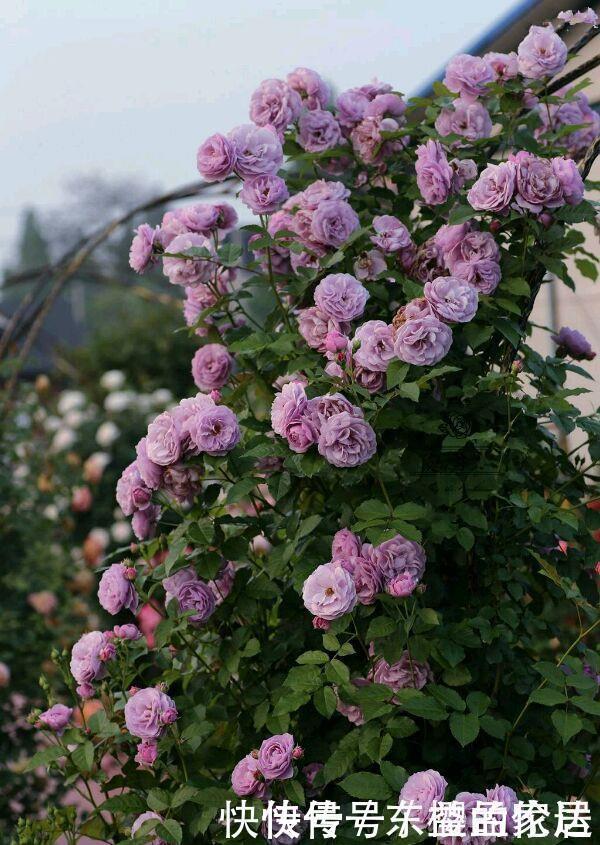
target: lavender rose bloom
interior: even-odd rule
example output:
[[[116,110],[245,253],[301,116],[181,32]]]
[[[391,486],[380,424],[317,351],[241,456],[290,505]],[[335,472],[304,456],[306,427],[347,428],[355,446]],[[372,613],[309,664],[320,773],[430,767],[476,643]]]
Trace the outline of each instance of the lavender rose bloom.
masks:
[[[201,346],[196,352],[192,360],[192,374],[194,382],[199,389],[208,391],[220,388],[227,383],[233,366],[233,358],[225,345],[214,343]]]
[[[340,322],[353,320],[362,315],[367,301],[370,295],[366,288],[352,275],[344,273],[338,273],[325,276],[315,289],[314,298],[316,306],[331,318]]]
[[[474,845],[485,845],[492,838],[485,836],[472,836],[473,818],[473,811],[479,802],[486,802],[486,796],[480,793],[464,792],[459,792],[454,799],[456,803],[462,804],[464,808],[465,826],[465,832],[464,836],[458,837],[450,835],[448,836],[442,836],[438,839],[439,845],[457,845],[457,839],[460,845],[471,843]]]
[[[445,153],[439,142],[430,139],[425,144],[418,146],[416,150],[417,160],[415,165],[418,186],[424,201],[430,205],[438,205],[444,203],[448,198],[452,189],[453,171],[449,164]]]
[[[317,72],[308,68],[298,67],[287,75],[286,80],[290,88],[297,92],[301,98],[303,105],[310,110],[323,109],[327,107],[330,97],[330,92],[329,87]]]
[[[448,277],[440,277],[424,284],[424,295],[436,316],[441,320],[448,322],[469,322],[475,315],[478,305],[478,295],[474,287],[462,280],[449,275]]]
[[[570,356],[576,360],[593,360],[597,354],[592,350],[591,345],[584,335],[577,330],[566,327],[562,327],[557,334],[553,334],[551,338],[557,345],[557,355],[560,357]]]
[[[468,103],[473,102],[479,97],[485,94],[488,86],[494,79],[494,73],[489,63],[483,58],[466,54],[459,54],[451,59],[446,68],[444,83],[449,90],[458,95]]]
[[[353,268],[356,276],[360,281],[367,280],[374,280],[381,274],[387,271],[387,264],[383,255],[379,250],[372,249],[366,252],[361,253],[354,263]]]
[[[363,547],[362,555],[375,559],[386,581],[407,572],[414,577],[417,581],[421,579],[425,571],[426,557],[423,547],[415,541],[408,540],[399,534],[375,547],[367,545]]]
[[[98,631],[92,631],[81,636],[72,648],[70,664],[70,672],[80,685],[88,684],[103,674],[104,668],[100,657],[100,653],[104,647],[105,641],[103,634]]]
[[[458,249],[446,257],[446,265],[452,273],[454,264],[461,261],[474,262],[484,260],[489,260],[497,263],[500,259],[500,250],[492,234],[488,232],[472,231],[466,233],[458,245]]]
[[[413,320],[425,316],[432,316],[433,312],[427,300],[423,297],[419,297],[410,301],[399,309],[393,323],[394,337],[397,333],[397,331],[403,323],[409,320]]]
[[[454,266],[453,271],[453,275],[458,278],[466,281],[474,287],[480,294],[487,295],[492,294],[499,284],[501,277],[501,271],[500,266],[496,261],[489,259],[480,259],[482,260],[458,261]]]
[[[484,54],[483,59],[488,63],[492,70],[494,76],[494,80],[500,82],[517,77],[519,71],[517,54],[514,52],[506,53],[491,52]]]
[[[185,258],[164,256],[163,261],[163,271],[171,284],[184,286],[204,283],[210,279],[212,271],[212,266],[210,262],[202,258]],[[202,248],[211,251],[211,243],[204,236],[194,233],[179,234],[169,243],[168,252],[175,254],[186,254],[190,248]]]
[[[323,202],[331,200],[345,200],[350,196],[350,192],[343,183],[337,181],[317,180],[312,183],[298,196],[300,200],[300,204],[303,209],[311,211],[315,211],[319,206]]]
[[[180,444],[180,437],[173,416],[168,412],[163,412],[149,425],[146,440],[146,450],[148,458],[155,464],[165,467],[178,461],[181,453]]]
[[[256,795],[258,798],[264,796],[266,792],[266,786],[264,781],[264,777],[260,769],[258,761],[253,755],[249,754],[237,763],[232,773],[231,780],[233,791],[240,797],[251,795]]]
[[[299,419],[307,407],[307,399],[303,384],[297,380],[284,384],[280,392],[276,395],[271,408],[271,423],[274,432],[281,436],[285,436],[285,432],[287,427],[291,421]]]
[[[151,811],[148,811],[138,816],[133,823],[131,829],[131,834],[134,838],[137,832],[145,822],[154,819],[161,821],[163,821],[162,817],[156,813]],[[165,841],[160,838],[153,838],[150,845],[165,845]]]
[[[193,326],[198,322],[199,318],[203,311],[214,306],[217,301],[217,296],[211,289],[204,285],[188,286],[184,289],[186,298],[183,305],[183,312],[186,325]],[[208,331],[206,326],[201,325],[196,327],[196,334],[201,337],[206,335]],[[212,318],[208,314],[204,319],[204,323],[210,323]]]
[[[151,491],[145,484],[140,474],[136,460],[126,467],[116,484],[116,499],[125,516],[130,516],[137,510],[142,510],[150,505],[151,499]]]
[[[377,594],[382,591],[383,583],[382,572],[376,563],[372,560],[358,556],[338,560],[344,568],[350,573],[354,581],[357,599],[362,605],[369,605],[374,603]]]
[[[128,623],[123,625],[114,625],[113,632],[118,639],[135,641],[141,638],[142,634],[138,627],[132,623]]]
[[[373,667],[372,674],[373,682],[387,685],[396,691],[407,688],[422,689],[433,678],[429,664],[411,660],[408,651],[404,651],[401,658],[398,662],[390,664],[383,659],[377,660]]]
[[[350,130],[355,126],[362,121],[366,114],[366,110],[370,101],[368,96],[358,88],[354,88],[343,92],[338,96],[336,103],[337,118],[339,122],[346,130]]]
[[[127,567],[121,563],[113,563],[102,575],[98,589],[98,599],[101,606],[111,615],[115,615],[125,608],[129,609],[132,613],[136,612],[138,605],[138,596],[131,580],[126,577]]]
[[[341,130],[334,116],[329,111],[319,110],[306,111],[301,115],[298,126],[298,142],[303,149],[312,152],[319,152],[335,148],[341,141]]]
[[[354,416],[347,412],[342,412],[332,416],[324,422],[320,434],[318,444],[318,451],[332,465],[340,468],[353,467],[360,465],[368,461],[376,453],[376,436],[371,426],[362,418]]]
[[[226,561],[222,566],[216,578],[207,583],[212,592],[215,599],[215,605],[218,606],[225,600],[232,590],[235,578],[236,572],[235,564],[230,561]]]
[[[46,728],[53,731],[59,735],[63,733],[71,718],[74,709],[63,704],[58,703],[54,705],[47,710],[41,713],[38,720],[42,727]]]
[[[354,336],[354,341],[360,341],[360,347],[354,352],[354,360],[359,366],[373,371],[386,372],[390,362],[395,358],[393,331],[391,326],[380,320],[370,320],[359,327]]]
[[[289,779],[293,774],[293,759],[292,754],[295,745],[294,738],[290,733],[275,735],[263,741],[259,750],[258,763],[260,770],[267,781]]]
[[[321,203],[314,213],[311,224],[311,231],[313,238],[318,242],[330,246],[336,247],[341,246],[360,225],[358,215],[345,200],[329,200]]]
[[[245,181],[239,196],[242,201],[255,215],[270,214],[276,211],[289,196],[288,190],[284,180],[275,174],[270,173],[257,176]]]
[[[263,81],[251,96],[249,116],[253,122],[259,126],[273,126],[279,133],[283,133],[287,126],[297,119],[302,107],[302,102],[299,94],[284,81],[277,79],[268,79]]]
[[[452,343],[452,330],[433,315],[413,319],[408,321],[401,326],[396,335],[394,350],[397,357],[404,362],[421,366],[427,366],[435,364],[445,357]]]
[[[493,126],[489,111],[479,102],[468,103],[461,99],[453,101],[453,108],[443,108],[435,122],[435,127],[441,136],[454,135],[460,135],[470,142],[491,136]]]
[[[332,558],[334,561],[338,559],[346,559],[352,557],[360,556],[362,544],[359,537],[347,528],[343,528],[335,533],[332,543]]]
[[[236,166],[236,150],[230,140],[221,134],[217,133],[211,136],[202,143],[197,152],[197,167],[202,177],[209,182],[222,181],[232,174]]]
[[[339,562],[334,561],[321,565],[304,581],[302,595],[305,606],[313,616],[330,621],[339,618],[349,612],[355,607],[357,599],[355,585],[352,577]]]
[[[298,330],[308,345],[312,348],[321,351],[325,351],[325,342],[327,335],[331,332],[335,331],[345,334],[349,327],[348,323],[335,320],[319,308],[313,306],[305,309],[300,309],[297,314]]]
[[[199,467],[180,462],[166,468],[163,477],[163,485],[165,492],[178,502],[185,503],[189,502],[200,489],[202,480],[202,473]]]
[[[580,173],[575,163],[572,159],[561,157],[556,157],[552,159],[552,167],[555,174],[559,181],[564,201],[570,205],[577,205],[582,201],[584,194],[584,184]]]
[[[346,412],[352,416],[363,418],[364,414],[359,407],[352,405],[341,393],[333,393],[314,398],[308,401],[308,408],[312,419],[319,430],[327,420],[333,416],[342,412]]]
[[[467,197],[469,203],[474,209],[479,210],[498,212],[503,212],[508,208],[514,193],[516,182],[516,167],[512,160],[495,165],[489,165],[483,170],[478,179],[468,192]]]
[[[135,230],[136,234],[132,241],[129,256],[129,264],[132,269],[140,275],[157,259],[153,259],[153,251],[155,243],[159,241],[160,227],[156,226],[154,229],[147,224],[142,224]]]
[[[181,613],[193,611],[189,618],[190,623],[196,625],[201,625],[205,623],[213,613],[216,605],[214,595],[208,584],[198,579],[187,581],[180,586],[177,595],[177,599]]]
[[[426,826],[430,820],[432,804],[443,800],[448,783],[437,770],[431,769],[419,772],[410,776],[400,792],[400,800],[411,801],[420,808],[415,815],[417,820],[422,827]]]
[[[152,490],[159,489],[162,483],[163,467],[155,463],[148,457],[147,450],[147,438],[145,437],[140,440],[136,446],[136,467],[145,485]]]
[[[319,430],[307,412],[298,418],[290,420],[285,427],[285,436],[292,451],[299,453],[304,453],[318,440],[319,434]]]
[[[277,135],[272,129],[258,127],[252,124],[245,124],[232,130],[228,136],[236,152],[236,171],[244,179],[271,173],[276,173],[283,164],[283,153],[281,143]]]
[[[370,237],[371,241],[387,253],[397,252],[410,246],[412,242],[407,228],[400,220],[393,216],[389,215],[381,215],[373,218],[372,224],[374,229],[377,234]]]
[[[511,156],[511,160],[514,164],[516,177],[516,191],[515,202],[519,208],[538,213],[545,208],[556,208],[564,204],[561,184],[554,170],[552,161],[548,159],[543,159],[525,151],[521,151]]]
[[[414,262],[408,273],[413,277],[423,283],[439,276],[443,270],[443,257],[439,247],[433,238],[430,238],[419,246],[414,257]]]
[[[519,71],[525,77],[531,79],[541,79],[555,75],[564,67],[567,59],[567,47],[560,37],[555,33],[551,25],[546,26],[531,26],[528,34],[518,46],[518,53]]]
[[[461,251],[461,246],[465,238],[471,229],[471,223],[467,223],[452,225],[446,224],[440,227],[434,237],[434,242],[443,255],[444,266],[452,272],[454,263],[464,258]]]
[[[588,99],[583,92],[579,92],[570,99],[558,104],[538,104],[537,113],[542,125],[534,130],[535,137],[547,144],[544,134],[550,131],[555,132],[567,126],[572,127],[578,126],[560,140],[567,147],[569,155],[576,159],[580,159],[600,133],[600,115],[591,107]],[[563,96],[568,92],[568,85],[556,94]]]
[[[136,511],[132,518],[131,526],[134,533],[138,540],[144,541],[154,536],[155,531],[158,520],[160,518],[161,510],[159,506],[152,505],[141,511]]]
[[[486,800],[490,802],[498,802],[506,808],[507,833],[512,836],[515,831],[515,826],[513,818],[513,813],[514,807],[518,800],[516,793],[512,788],[501,785],[495,785],[493,789],[486,789]]]
[[[158,739],[163,733],[166,725],[171,724],[177,717],[177,710],[174,702],[167,694],[156,688],[150,687],[139,690],[129,697],[124,709],[125,722],[128,731],[134,736],[141,739]]]
[[[240,440],[241,434],[237,419],[234,413],[227,406],[216,406],[205,409],[189,420],[185,427],[194,446],[200,451],[215,456],[223,455],[234,448]]]
[[[215,205],[204,203],[194,205],[184,208],[179,211],[179,217],[189,231],[208,237],[216,230],[219,218],[219,211]]]

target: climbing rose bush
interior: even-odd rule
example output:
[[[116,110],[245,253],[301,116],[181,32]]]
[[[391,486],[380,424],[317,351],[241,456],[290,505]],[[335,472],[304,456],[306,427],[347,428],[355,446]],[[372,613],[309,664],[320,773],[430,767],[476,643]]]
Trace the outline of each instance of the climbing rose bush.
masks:
[[[316,71],[298,67],[284,79],[267,80],[250,96],[249,122],[201,141],[196,162],[204,181],[231,185],[256,218],[242,228],[244,247],[226,239],[238,220],[231,204],[203,202],[168,212],[156,230],[140,225],[132,242],[131,265],[139,272],[160,261],[168,283],[184,288],[183,320],[199,344],[190,367],[190,396],[154,418],[117,486],[116,497],[139,542],[106,562],[99,586],[100,603],[119,622],[111,631],[90,631],[57,660],[69,693],[33,719],[49,742],[29,763],[62,767],[66,777],[94,784],[101,797],[83,816],[59,815],[72,841],[84,834],[109,841],[222,842],[226,836],[218,817],[227,800],[291,802],[305,808],[308,797],[336,801],[346,810],[353,799],[378,799],[386,824],[397,799],[417,801],[423,828],[436,801],[459,798],[467,809],[467,843],[472,809],[479,800],[497,800],[508,812],[526,796],[554,805],[574,794],[594,798],[600,660],[592,634],[597,625],[598,489],[594,482],[600,418],[577,411],[567,379],[595,354],[579,331],[563,327],[546,359],[530,345],[531,310],[542,283],[572,283],[569,267],[595,278],[597,264],[576,224],[595,221],[595,205],[584,197],[589,163],[580,161],[600,131],[581,84],[556,90],[552,79],[567,63],[567,47],[551,26],[533,27],[514,55],[455,56],[431,98],[406,99],[390,84],[375,81],[334,95]],[[20,842],[32,841],[35,823],[21,823]],[[567,453],[560,445],[568,433],[580,446]],[[337,836],[353,838],[351,822],[342,823]],[[108,754],[116,763],[110,775],[101,762]],[[412,828],[406,842],[428,837]]]

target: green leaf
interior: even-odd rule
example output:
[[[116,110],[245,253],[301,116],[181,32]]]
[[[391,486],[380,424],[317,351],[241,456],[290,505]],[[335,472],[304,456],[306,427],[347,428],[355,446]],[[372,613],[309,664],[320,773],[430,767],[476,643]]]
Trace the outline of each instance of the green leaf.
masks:
[[[470,713],[454,713],[449,717],[450,729],[452,734],[462,747],[464,747],[474,741],[478,737],[480,726],[478,717],[474,714]]]
[[[284,781],[284,790],[287,797],[292,804],[299,806],[304,806],[305,802],[305,798],[304,789],[298,781],[294,779],[289,779]]]
[[[341,684],[348,683],[350,678],[350,673],[348,667],[339,660],[334,658],[325,669],[325,674],[328,680],[335,684]]]
[[[463,712],[466,706],[464,701],[456,691],[447,687],[434,684],[428,684],[427,691],[437,700],[442,704],[451,707],[456,710]]]
[[[414,402],[418,402],[420,394],[420,389],[419,385],[415,382],[404,382],[399,386],[398,390],[400,396]]]
[[[367,642],[371,642],[373,639],[386,637],[392,634],[397,630],[398,625],[392,618],[385,616],[378,616],[371,621],[367,632]]]
[[[62,748],[53,745],[34,754],[25,767],[24,771],[28,772],[33,770],[39,766],[45,766],[61,757],[65,756],[65,752]]]
[[[180,845],[182,838],[182,828],[179,822],[172,818],[170,819],[164,819],[156,828],[156,833],[164,840],[172,845]]]
[[[330,718],[336,709],[337,703],[337,698],[332,687],[325,686],[313,694],[313,703],[318,712],[326,718]]]
[[[458,530],[456,535],[459,542],[462,547],[468,552],[473,547],[475,539],[472,531],[468,528],[463,526]]]
[[[532,703],[548,706],[555,706],[564,703],[566,700],[566,696],[557,690],[546,687],[532,692],[529,699]]]
[[[398,766],[388,761],[382,761],[380,764],[380,770],[385,780],[388,784],[395,792],[399,792],[404,785],[408,777],[406,769],[400,766]]]
[[[551,716],[551,720],[556,730],[561,737],[563,744],[567,744],[571,738],[582,730],[583,724],[578,715],[561,710],[555,710]]]
[[[414,502],[408,502],[394,508],[393,515],[395,519],[410,521],[414,520],[423,519],[429,513],[427,508]]]
[[[420,691],[412,689],[404,689],[396,692],[395,697],[398,701],[400,706],[406,711],[411,714],[428,720],[439,721],[445,719],[447,715],[445,710],[441,704],[432,697],[427,696]]]
[[[327,663],[330,659],[326,653],[321,651],[316,650],[314,651],[309,651],[305,652],[296,659],[296,662],[300,664],[320,664]]]
[[[578,708],[591,715],[600,716],[600,701],[594,700],[585,696],[575,696],[570,699],[570,703],[578,707]]]
[[[90,741],[86,741],[78,746],[71,754],[71,758],[73,762],[80,771],[85,772],[91,771],[94,761],[94,746]]]
[[[146,802],[138,795],[134,793],[128,793],[108,798],[101,806],[101,809],[112,812],[121,812],[127,814],[140,813],[144,812],[147,808]]]
[[[490,698],[484,693],[475,691],[468,694],[467,697],[467,706],[471,712],[477,716],[483,715],[487,710],[491,702]]]
[[[510,728],[512,724],[507,720],[493,717],[487,714],[480,717],[480,724],[484,731],[495,738],[499,739],[503,739]]]
[[[341,788],[354,798],[378,800],[384,800],[390,797],[392,793],[390,788],[382,776],[367,772],[360,772],[349,775],[338,784]]]
[[[478,212],[469,205],[456,205],[450,213],[448,221],[450,225],[457,225],[466,222],[476,216]]]
[[[405,379],[409,369],[409,365],[403,362],[398,359],[394,359],[390,364],[387,371],[387,387],[389,391],[401,384]]]
[[[365,522],[378,521],[384,521],[390,517],[390,509],[387,504],[379,500],[369,499],[361,503],[355,510],[355,515],[357,519]]]
[[[340,643],[338,639],[335,635],[330,633],[323,634],[323,646],[326,650],[335,652],[338,651],[340,647]]]

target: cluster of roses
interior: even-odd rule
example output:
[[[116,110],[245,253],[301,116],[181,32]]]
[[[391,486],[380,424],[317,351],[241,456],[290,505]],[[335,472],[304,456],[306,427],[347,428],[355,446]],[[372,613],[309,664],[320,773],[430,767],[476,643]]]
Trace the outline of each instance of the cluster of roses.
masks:
[[[228,407],[216,404],[212,395],[198,393],[195,397],[184,399],[169,411],[162,412],[149,426],[147,434],[136,446],[137,457],[124,471],[117,484],[116,496],[123,513],[132,517],[132,527],[138,539],[145,540],[152,536],[160,514],[160,507],[152,502],[152,494],[160,490],[179,503],[184,504],[190,501],[200,488],[202,474],[200,468],[185,461],[203,453],[213,456],[224,455],[236,446],[241,436],[236,416]]]
[[[383,658],[377,658],[374,643],[369,645],[369,654],[374,661],[366,677],[356,677],[351,680],[351,684],[357,688],[365,687],[373,683],[386,685],[395,692],[409,688],[420,690],[435,679],[428,663],[415,660],[408,651],[404,650],[399,660],[391,664]],[[364,725],[365,719],[362,709],[358,705],[344,701],[340,696],[340,692],[336,689],[337,704],[335,709],[356,726]],[[391,702],[395,704],[401,703],[396,696],[392,696]]]
[[[558,156],[550,159],[541,158],[526,151],[520,151],[511,155],[507,161],[487,166],[467,194],[468,200],[473,209],[501,214],[505,214],[512,208],[522,213],[530,212],[537,215],[546,215],[541,218],[542,222],[551,222],[550,211],[566,204],[576,205],[582,201],[584,194],[583,180],[573,159]]]
[[[444,801],[448,783],[438,771],[430,769],[417,772],[410,776],[400,791],[399,799],[411,804],[413,808],[411,812],[411,824],[423,830],[429,825],[432,817],[434,804]],[[465,813],[465,835],[457,837],[453,836],[446,836],[438,838],[439,845],[454,845],[458,842],[464,843],[469,842],[478,843],[493,842],[496,838],[483,836],[471,837],[472,823],[472,813],[478,802],[493,802],[505,810],[506,826],[507,833],[511,840],[515,831],[513,820],[514,807],[518,800],[516,793],[510,787],[498,785],[491,789],[486,789],[485,795],[481,793],[459,792],[454,801],[464,805]]]
[[[376,452],[376,438],[374,430],[366,421],[361,409],[353,405],[341,394],[335,393],[308,399],[302,381],[295,380],[284,385],[273,401],[271,412],[272,429],[275,433],[286,438],[291,449],[299,453],[305,452],[316,443],[319,452],[331,465],[338,467],[355,467],[368,461]]]
[[[406,597],[411,595],[423,577],[426,565],[426,555],[422,546],[415,541],[408,540],[400,534],[378,545],[363,542],[359,536],[345,528],[335,533],[332,544],[332,561],[319,566],[306,580],[303,587],[304,604],[314,617],[313,623],[316,628],[328,629],[330,621],[338,618],[351,611],[358,604],[369,605],[375,602],[377,594],[384,592],[396,597]]]
[[[92,631],[82,635],[72,648],[70,666],[71,673],[78,685],[76,690],[78,695],[84,699],[91,698],[94,694],[93,681],[102,680],[106,675],[106,664],[116,657],[115,641],[134,641],[140,638],[141,634],[136,625],[132,624],[115,625],[112,631]]]
[[[137,747],[137,753],[134,760],[142,767],[151,767],[156,760],[158,752],[158,741],[164,733],[167,727],[175,722],[178,717],[178,712],[174,701],[167,695],[162,686],[150,687],[141,689],[131,688],[124,710],[125,722],[127,729],[131,735],[141,740]]]
[[[231,779],[233,791],[240,797],[252,795],[262,799],[267,799],[270,795],[270,788],[273,782],[292,778],[294,761],[303,758],[303,749],[296,745],[293,735],[286,733],[272,736],[262,742],[260,749],[254,750],[237,763],[232,773]]]

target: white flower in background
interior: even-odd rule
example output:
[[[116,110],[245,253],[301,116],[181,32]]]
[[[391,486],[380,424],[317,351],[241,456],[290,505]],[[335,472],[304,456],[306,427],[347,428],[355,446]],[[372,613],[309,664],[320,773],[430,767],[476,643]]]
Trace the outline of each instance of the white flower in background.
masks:
[[[24,463],[19,463],[15,468],[13,472],[13,479],[16,483],[22,481],[29,476],[30,472],[29,467]]]
[[[136,394],[132,391],[125,390],[121,391],[114,391],[108,394],[104,400],[104,409],[108,412],[117,413],[121,412],[134,405],[136,401]]]
[[[81,410],[77,409],[73,409],[65,414],[63,421],[65,425],[71,428],[75,429],[80,427],[85,420],[85,415]]]
[[[100,481],[106,467],[112,459],[110,454],[106,452],[95,452],[86,459],[83,465],[83,476],[86,481],[96,484]]]
[[[152,393],[150,397],[152,404],[157,407],[165,407],[173,403],[173,396],[170,390],[163,388],[159,388]]]
[[[53,415],[48,415],[45,421],[45,426],[46,430],[50,432],[58,430],[62,424],[62,420],[57,416]]]
[[[24,443],[18,443],[15,447],[15,452],[17,456],[20,460],[26,460],[29,456],[29,452],[28,445]]]
[[[100,386],[107,391],[115,391],[120,389],[125,383],[125,375],[121,370],[113,369],[105,372],[100,378]]]
[[[125,519],[125,516],[123,512],[120,507],[116,507],[113,511],[113,517],[114,521],[120,521]]]
[[[86,398],[83,392],[75,390],[65,390],[60,395],[57,405],[57,407],[59,414],[64,415],[73,409],[85,407],[86,402]]]
[[[15,421],[16,425],[20,428],[27,428],[31,422],[31,418],[29,414],[25,412],[19,412],[15,417]]]
[[[54,522],[58,520],[59,516],[59,511],[56,505],[51,503],[45,507],[42,513],[45,518],[49,520]]]
[[[109,532],[104,528],[100,527],[96,527],[91,529],[88,536],[91,539],[104,549],[109,545],[110,541],[110,537]]]
[[[46,410],[40,406],[34,411],[33,418],[36,423],[41,424],[45,422],[48,416]]]
[[[71,428],[61,427],[56,431],[51,444],[51,451],[56,452],[65,450],[71,447],[75,443],[76,439],[75,433]]]
[[[99,445],[104,448],[110,447],[120,435],[120,430],[113,421],[106,421],[100,425],[96,433],[96,440]]]
[[[129,522],[122,520],[113,524],[111,528],[111,534],[115,542],[122,544],[127,542],[131,537],[131,530]]]

